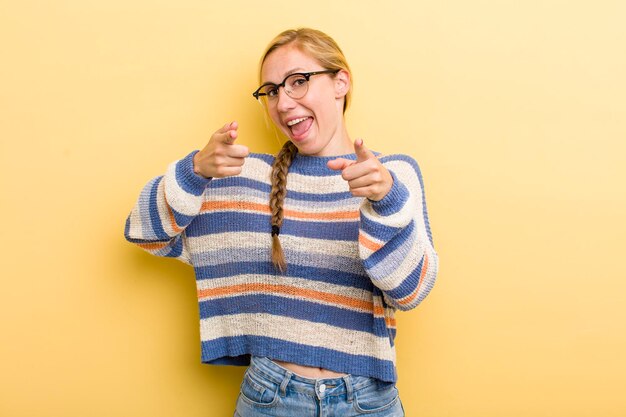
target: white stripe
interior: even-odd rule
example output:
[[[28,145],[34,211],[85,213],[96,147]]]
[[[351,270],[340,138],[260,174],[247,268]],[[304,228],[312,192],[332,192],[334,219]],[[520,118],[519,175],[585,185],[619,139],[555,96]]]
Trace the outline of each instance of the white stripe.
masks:
[[[168,202],[165,198],[164,188],[165,186],[162,180],[157,187],[157,193],[156,197],[157,203],[157,208],[159,215],[159,221],[162,227],[167,234],[172,237],[176,235],[176,233],[173,228],[170,220],[168,208]]]
[[[348,182],[343,179],[341,175],[331,176],[323,176],[305,175],[289,172],[288,185],[290,191],[301,192],[311,194],[319,194],[338,193],[349,192],[349,187]]]
[[[184,215],[193,216],[198,214],[202,202],[204,198],[203,195],[197,196],[185,192],[180,186],[176,178],[176,167],[177,163],[183,163],[180,161],[169,165],[165,175],[158,188],[158,194],[157,199],[160,213],[164,212],[163,187],[167,196],[167,202],[175,211]],[[164,217],[162,215],[160,219],[169,219],[169,214]],[[165,223],[169,224],[169,220]]]
[[[227,232],[223,233],[192,237],[188,237],[187,241],[192,253],[204,252],[232,248],[257,248],[260,250],[269,250],[271,247],[271,233],[239,232]],[[285,249],[296,249],[303,251],[326,255],[331,254],[339,256],[358,258],[358,241],[350,241],[330,240],[298,237],[289,235],[280,235],[281,243]]]
[[[383,360],[395,362],[395,350],[390,346],[389,337],[378,337],[366,332],[334,327],[326,324],[291,318],[260,313],[210,317],[200,321],[201,339],[205,342],[224,337],[235,337],[245,335],[268,337],[305,345],[330,349],[353,355],[364,355]]]
[[[256,181],[256,182],[260,181],[270,185],[271,166],[263,160],[256,158],[252,157],[250,158],[246,158],[243,166],[242,171],[238,176]]]
[[[311,207],[309,201],[307,205],[294,205],[292,200],[287,199],[283,205],[283,210],[292,210],[301,213],[305,215],[310,214],[316,215],[334,213],[338,211],[342,213],[350,212],[354,217],[346,218],[339,217],[337,218],[313,218],[301,217],[297,215],[294,216],[289,213],[284,213],[284,218],[298,221],[323,222],[333,223],[340,222],[354,222],[360,220],[359,207],[358,203],[350,207],[340,206],[335,203],[334,205],[319,206]],[[265,206],[269,211],[269,203],[268,196],[257,196],[226,194],[209,196],[208,202],[226,202],[230,204],[243,203],[259,204]],[[212,208],[207,210],[203,210],[202,213],[232,212],[232,211],[243,212],[249,212],[269,215],[269,213],[259,211],[255,209],[249,209],[245,207],[230,207],[228,208]]]
[[[326,176],[306,175],[290,172],[288,172],[289,178],[288,183],[289,189],[297,192],[312,193],[316,193],[316,190],[323,190],[323,194],[330,193],[348,192],[349,188],[348,183],[340,175]],[[240,176],[246,178],[271,184],[271,165],[261,159],[252,157],[253,158],[246,158],[243,170]]]
[[[374,210],[370,201],[365,199],[361,207],[361,211],[362,215],[375,222],[391,227],[403,227],[407,225],[415,215],[422,217],[423,212],[422,201],[422,192],[420,184],[415,172],[410,165],[407,173],[407,168],[403,171],[393,170],[398,179],[407,189],[409,193],[407,200],[402,208],[397,212],[392,215],[386,216],[380,216]],[[417,225],[425,223],[422,218]]]
[[[145,239],[143,231],[143,226],[141,214],[142,211],[140,207],[135,207],[135,209],[131,211],[130,216],[129,229],[128,233],[131,238],[138,239]]]
[[[400,259],[398,252],[393,252],[377,265],[371,268],[369,272],[376,281],[376,285],[385,292],[396,288],[402,284],[403,282],[417,266],[423,257],[424,251],[424,241],[415,238],[415,230],[406,243],[412,245],[408,251],[408,255]],[[392,264],[395,268],[388,268]]]

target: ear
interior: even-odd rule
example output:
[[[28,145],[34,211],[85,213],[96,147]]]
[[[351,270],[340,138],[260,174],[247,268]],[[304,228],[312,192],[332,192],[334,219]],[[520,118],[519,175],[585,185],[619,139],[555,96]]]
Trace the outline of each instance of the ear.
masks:
[[[351,80],[350,79],[350,73],[347,71],[342,69],[336,74],[334,79],[335,89],[335,97],[338,99],[343,98],[349,92]]]

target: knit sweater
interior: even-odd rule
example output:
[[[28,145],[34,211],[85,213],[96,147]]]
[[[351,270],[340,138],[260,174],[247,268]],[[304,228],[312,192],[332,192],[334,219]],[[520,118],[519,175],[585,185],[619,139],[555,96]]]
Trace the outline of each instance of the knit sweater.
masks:
[[[193,173],[193,152],[169,166],[166,173],[147,182],[126,222],[125,233],[127,240],[156,255],[175,258],[194,266],[199,306],[202,362],[213,364],[248,365],[250,355],[265,356],[278,360],[396,382],[394,339],[396,334],[395,310],[411,310],[423,300],[432,288],[438,268],[438,259],[432,243],[420,170],[416,162],[406,155],[389,155],[379,159],[393,176],[393,187],[380,202],[352,196],[341,172],[328,169],[326,162],[337,157],[315,157],[296,154],[289,170],[280,238],[288,268],[282,275],[271,263],[271,231],[269,201],[271,165],[275,157],[264,154],[251,154],[247,157],[241,174],[233,177],[206,179]],[[354,154],[341,157],[355,160]]]

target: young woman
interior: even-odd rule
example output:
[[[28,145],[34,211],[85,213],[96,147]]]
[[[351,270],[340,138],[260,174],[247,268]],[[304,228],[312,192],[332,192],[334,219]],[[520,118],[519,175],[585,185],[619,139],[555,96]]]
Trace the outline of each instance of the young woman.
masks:
[[[349,103],[352,85],[351,73],[340,47],[324,33],[310,29],[284,31],[271,42],[260,63],[260,86],[252,95],[263,104],[275,126],[289,139],[276,156],[250,153],[246,147],[237,143],[238,123],[230,122],[214,133],[205,147],[171,164],[165,174],[148,182],[126,222],[125,238],[156,255],[177,258],[194,266],[197,280],[203,363],[248,365],[236,407],[235,416],[403,416],[403,412],[396,387],[394,311],[414,308],[426,297],[434,283],[438,265],[427,217],[422,178],[416,161],[405,155],[379,156],[368,149],[361,139],[351,140],[343,116]]]

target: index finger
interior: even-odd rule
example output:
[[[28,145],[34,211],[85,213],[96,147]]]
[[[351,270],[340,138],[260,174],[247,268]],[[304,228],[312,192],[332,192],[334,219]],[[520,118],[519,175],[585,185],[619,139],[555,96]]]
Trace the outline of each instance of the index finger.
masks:
[[[232,121],[232,122],[227,123],[222,127],[215,132],[218,133],[224,133],[228,131],[228,130],[235,129],[235,131],[238,127],[238,123],[236,121]]]
[[[358,139],[354,141],[354,145],[355,153],[357,157],[357,162],[362,162],[368,159],[376,157],[375,156],[365,145],[363,139]]]
[[[238,132],[235,130],[229,130],[225,132],[220,134],[220,138],[223,143],[231,145],[234,144],[234,143],[238,136]]]

